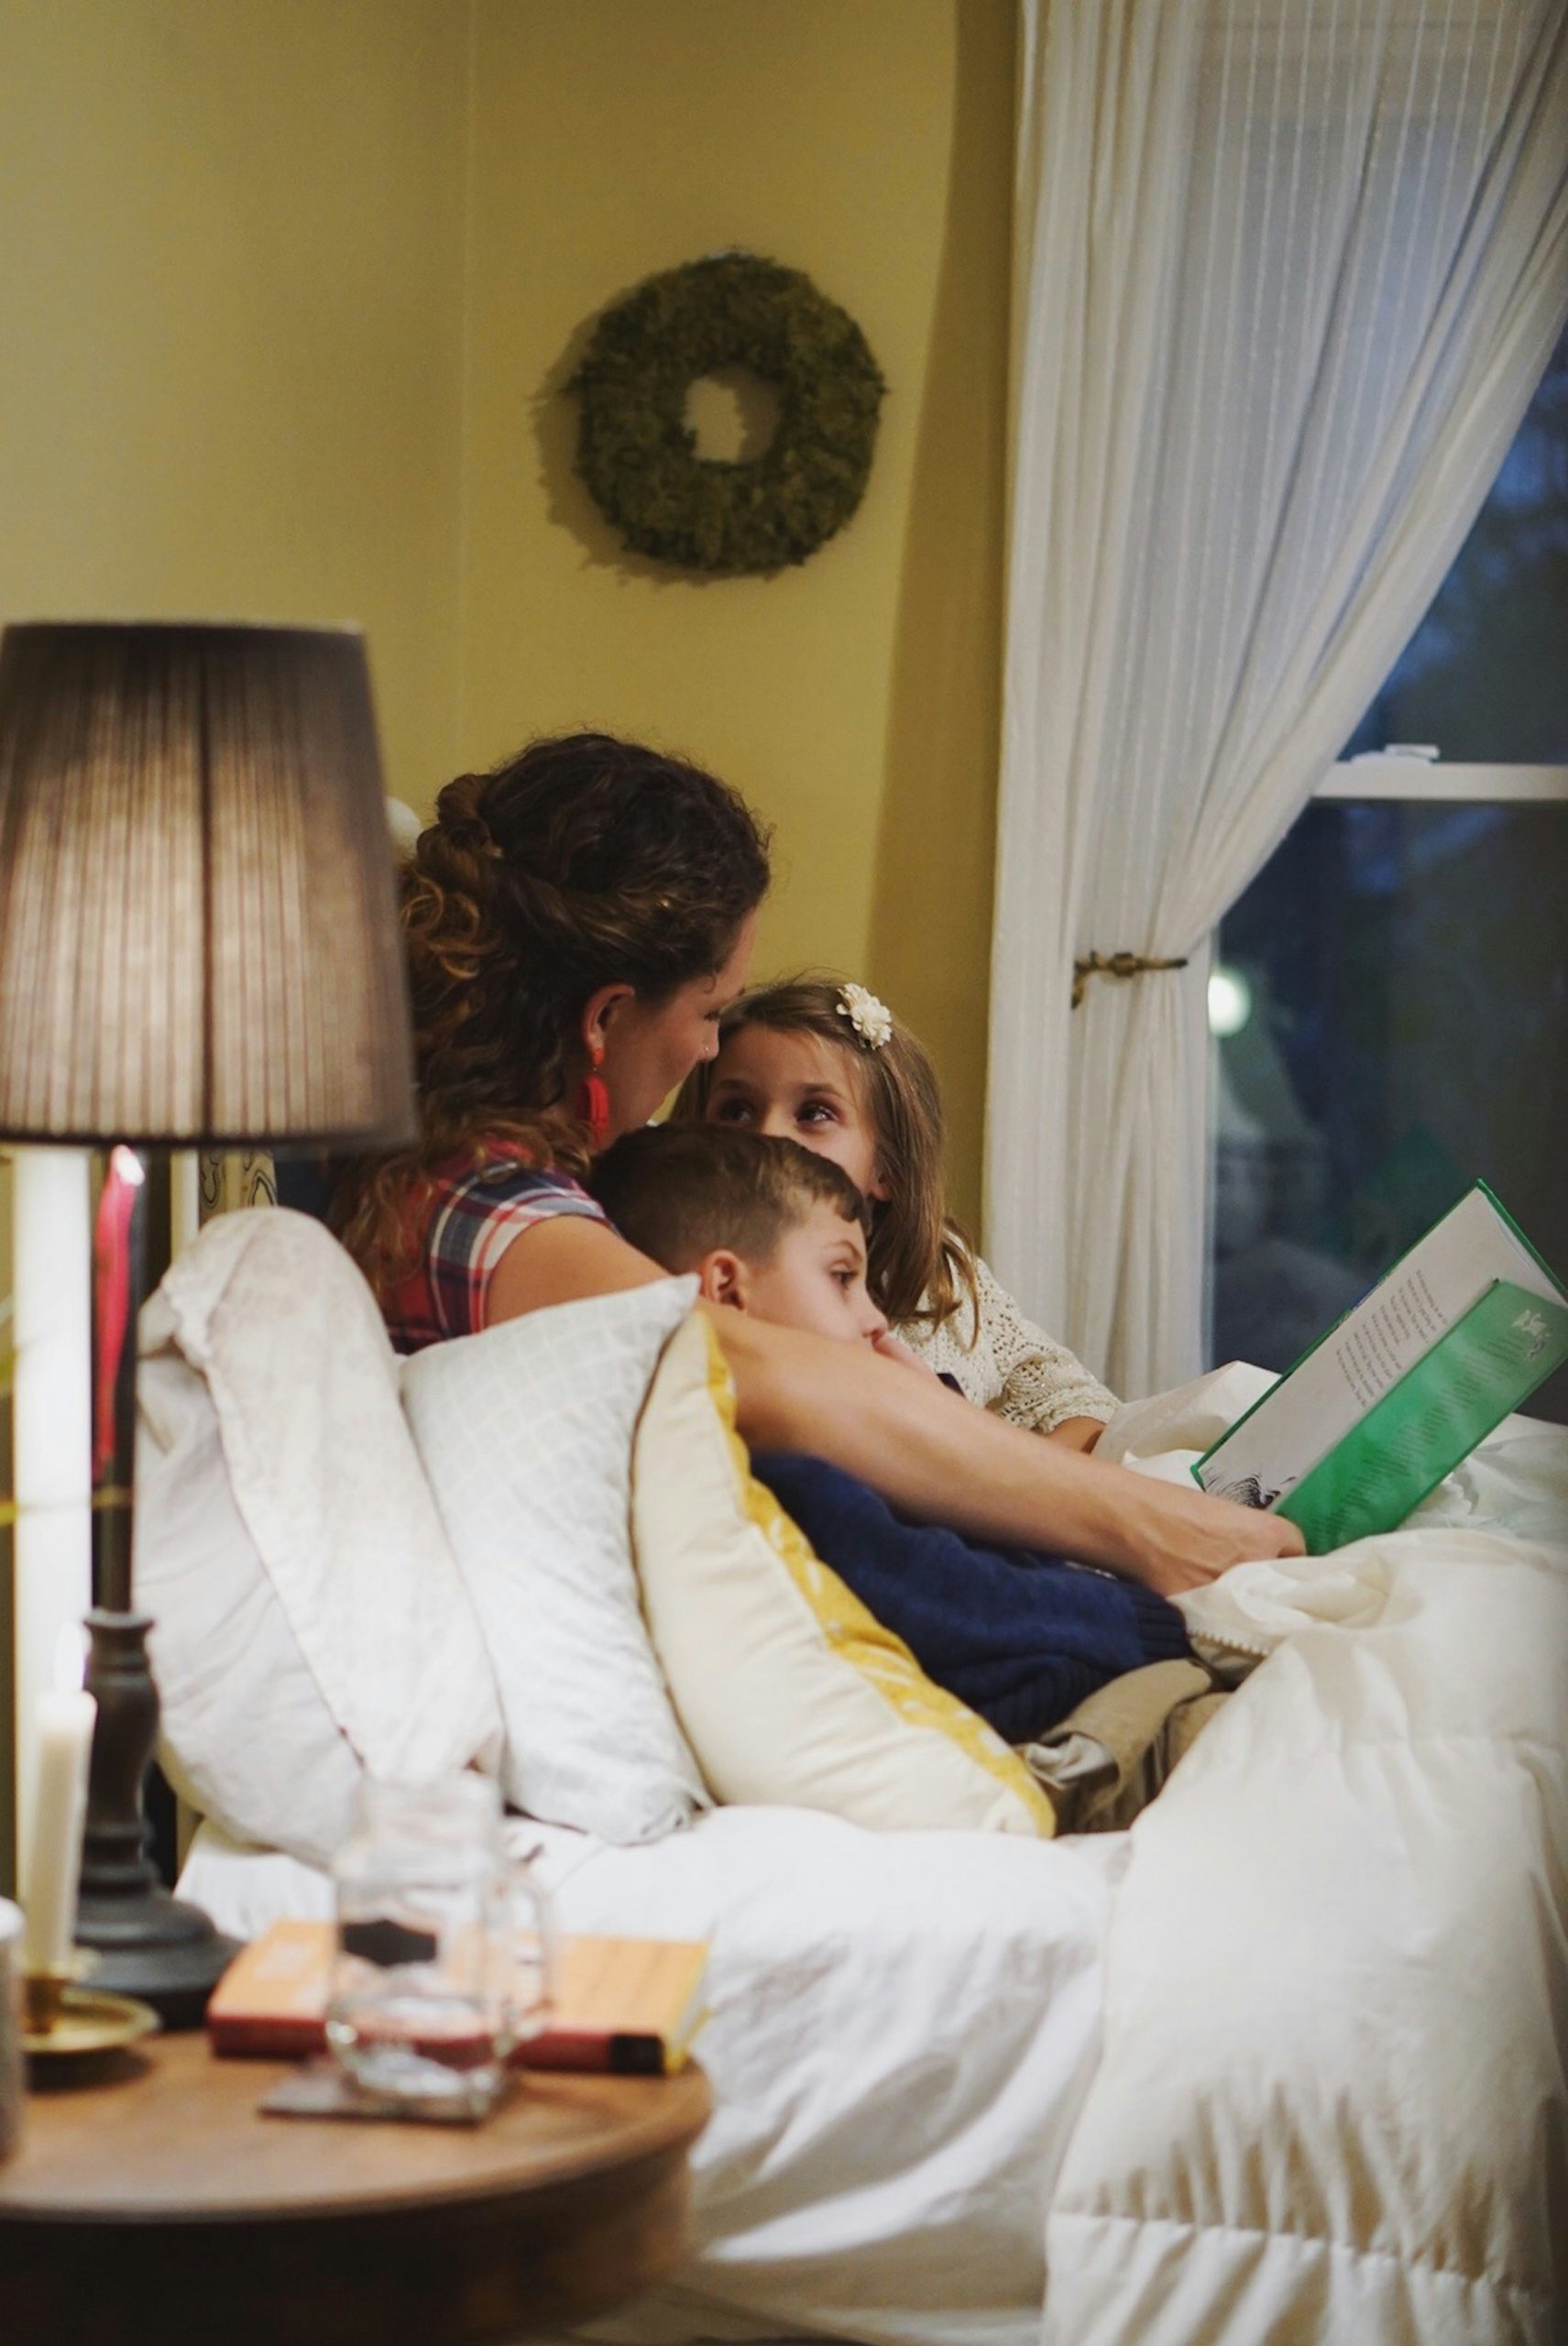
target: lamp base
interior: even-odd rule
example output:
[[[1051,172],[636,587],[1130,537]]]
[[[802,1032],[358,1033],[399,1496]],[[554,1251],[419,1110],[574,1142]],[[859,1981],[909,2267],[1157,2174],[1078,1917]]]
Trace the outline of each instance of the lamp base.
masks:
[[[177,2030],[200,2028],[211,1992],[239,1948],[239,1943],[218,1933],[209,1917],[196,1907],[173,1898],[160,1886],[142,1899],[114,1902],[82,1900],[77,1928],[78,1942],[101,1955],[89,1979],[93,1990],[134,1998],[156,2010],[167,2029]]]
[[[93,1988],[137,1999],[152,2006],[170,2029],[199,2027],[210,1992],[237,1949],[198,1908],[171,1896],[159,1880],[148,1855],[142,1785],[156,1738],[159,1705],[146,1649],[150,1617],[95,1608],[85,1617],[92,1643],[86,1682],[99,1706],[91,1764],[76,1940],[102,1957],[91,1975]]]

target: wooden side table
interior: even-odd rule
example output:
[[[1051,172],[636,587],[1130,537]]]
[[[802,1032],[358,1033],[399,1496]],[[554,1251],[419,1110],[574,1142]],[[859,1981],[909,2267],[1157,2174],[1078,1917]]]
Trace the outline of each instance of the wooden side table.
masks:
[[[0,2337],[19,2346],[480,2346],[584,2319],[639,2292],[673,2266],[685,2247],[688,2206],[686,2153],[709,2114],[707,2081],[695,2066],[665,2080],[531,2073],[507,2107],[478,2129],[260,2116],[257,2105],[283,2071],[277,2063],[214,2058],[200,2035],[156,2041],[108,2082],[30,2095],[21,2152],[0,2168]]]

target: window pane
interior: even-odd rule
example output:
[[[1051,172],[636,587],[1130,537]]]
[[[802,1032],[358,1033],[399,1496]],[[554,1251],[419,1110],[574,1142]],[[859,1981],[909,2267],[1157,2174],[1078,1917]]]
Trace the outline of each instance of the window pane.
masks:
[[[1568,337],[1565,332],[1495,485],[1431,608],[1343,754],[1381,750],[1391,743],[1435,743],[1447,762],[1568,763]]]
[[[1216,1044],[1214,1354],[1283,1370],[1478,1176],[1486,1179],[1561,1277],[1568,1266],[1568,804],[1497,805],[1321,800],[1310,806],[1220,929],[1215,1025],[1235,1028]],[[1568,1368],[1530,1402],[1530,1412],[1568,1421]]]

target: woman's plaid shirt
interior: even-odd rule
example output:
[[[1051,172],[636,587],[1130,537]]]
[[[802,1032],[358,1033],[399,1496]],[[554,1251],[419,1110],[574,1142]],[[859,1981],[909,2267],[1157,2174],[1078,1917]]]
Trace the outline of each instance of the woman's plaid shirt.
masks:
[[[553,1217],[570,1213],[609,1224],[601,1207],[567,1174],[537,1168],[493,1143],[486,1163],[477,1168],[468,1160],[432,1177],[414,1192],[411,1206],[416,1266],[389,1299],[385,1312],[392,1343],[399,1352],[410,1354],[441,1340],[478,1332],[486,1326],[486,1298],[489,1278],[505,1250],[518,1233]]]

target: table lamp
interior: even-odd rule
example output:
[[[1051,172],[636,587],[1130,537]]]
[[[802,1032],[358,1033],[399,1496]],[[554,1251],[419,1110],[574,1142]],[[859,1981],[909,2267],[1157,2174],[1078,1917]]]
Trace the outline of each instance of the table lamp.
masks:
[[[137,1323],[144,1289],[147,1152],[193,1147],[396,1146],[414,1130],[410,1025],[367,660],[355,632],[238,625],[90,623],[13,625],[0,640],[0,1138],[109,1150],[95,1244],[93,1574],[87,1685],[96,1703],[77,1937],[101,1954],[93,1986],[146,1999],[173,2025],[195,2023],[230,1950],[203,1914],[165,1891],[148,1856],[142,1788],[159,1713],[145,1641],[152,1623],[133,1604],[133,1507]]]

